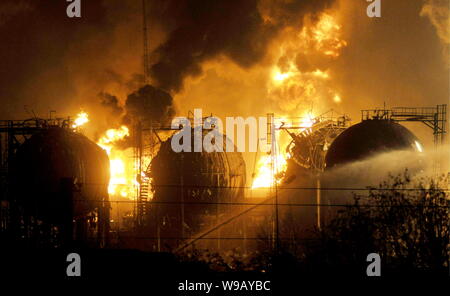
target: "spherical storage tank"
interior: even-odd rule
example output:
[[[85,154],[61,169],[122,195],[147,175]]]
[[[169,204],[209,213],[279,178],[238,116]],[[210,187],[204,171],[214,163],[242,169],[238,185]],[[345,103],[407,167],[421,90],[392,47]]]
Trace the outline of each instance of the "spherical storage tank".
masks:
[[[327,169],[335,167],[344,164],[364,159],[375,155],[376,154],[396,150],[403,150],[422,151],[422,146],[416,136],[405,127],[391,120],[365,120],[358,124],[352,126],[340,134],[331,144],[325,158]]]
[[[332,220],[341,208],[328,205],[354,204],[354,188],[376,187],[382,182],[388,179],[390,174],[394,175],[402,173],[407,169],[411,174],[421,169],[420,153],[417,153],[418,158],[413,161],[404,161],[404,157],[412,158],[415,152],[421,152],[422,147],[418,139],[405,127],[391,120],[379,120],[375,119],[363,121],[344,130],[331,144],[325,157],[326,166],[325,171],[320,178],[320,188],[325,189],[341,188],[338,190],[320,190],[321,204],[325,205],[320,210],[320,220],[323,225]],[[381,154],[396,151],[409,151],[414,153],[394,154],[386,155],[386,158],[375,158],[371,161],[366,161],[370,158]],[[365,191],[358,191],[358,194],[365,194]]]
[[[76,218],[97,210],[103,206],[108,201],[109,165],[108,156],[104,150],[84,136],[66,129],[54,127],[37,132],[17,149],[11,168],[11,190],[12,196],[27,214],[52,224],[58,224],[69,223]]]
[[[159,151],[150,164],[147,173],[152,180],[152,188],[154,192],[152,201],[155,205],[153,209],[153,216],[158,211],[159,220],[164,219],[163,224],[168,227],[172,226],[179,229],[179,223],[183,224],[193,233],[199,228],[203,218],[209,215],[219,215],[227,211],[237,209],[223,204],[232,203],[244,198],[244,187],[246,183],[246,172],[244,160],[240,152],[173,152],[171,145],[172,137],[162,143]],[[234,145],[224,135],[224,151],[226,151],[226,145]]]

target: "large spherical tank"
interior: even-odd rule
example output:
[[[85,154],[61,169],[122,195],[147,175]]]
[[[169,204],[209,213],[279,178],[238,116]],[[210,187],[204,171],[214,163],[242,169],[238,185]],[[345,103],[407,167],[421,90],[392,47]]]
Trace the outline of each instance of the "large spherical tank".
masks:
[[[97,145],[84,136],[69,130],[55,127],[40,131],[24,142],[17,150],[11,168],[11,196],[30,214],[50,223],[63,223],[69,219],[84,215],[100,207],[102,203],[108,200],[109,162],[106,152]]]
[[[417,138],[406,128],[399,124],[389,120],[365,120],[358,124],[352,126],[340,134],[331,144],[325,158],[326,164],[326,168],[332,168],[344,164],[364,159],[379,153],[397,150],[411,150],[420,151],[422,146]]]
[[[209,215],[216,215],[235,208],[223,204],[237,201],[244,198],[244,187],[246,183],[246,174],[245,163],[240,152],[173,152],[171,145],[172,137],[167,140],[162,143],[158,153],[151,162],[147,172],[152,181],[152,186],[154,193],[152,201],[156,204],[160,218],[166,216],[165,224],[172,222],[174,227],[178,227],[179,220],[183,219],[182,223],[194,233],[200,225],[202,217]],[[227,145],[233,145],[224,136],[225,150]]]

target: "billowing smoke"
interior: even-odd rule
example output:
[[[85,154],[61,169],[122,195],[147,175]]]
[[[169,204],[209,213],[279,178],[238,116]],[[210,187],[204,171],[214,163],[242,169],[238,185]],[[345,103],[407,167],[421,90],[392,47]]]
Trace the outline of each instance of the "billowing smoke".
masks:
[[[122,107],[120,106],[118,98],[115,96],[105,92],[101,92],[99,95],[100,99],[100,103],[103,107],[109,111],[108,113],[112,116],[116,118],[122,115],[124,111]]]
[[[367,194],[368,190],[363,189],[382,187],[389,188],[381,182],[388,182],[394,180],[389,177],[395,177],[399,176],[412,180],[411,186],[416,186],[421,183],[425,184],[429,184],[432,179],[435,182],[446,182],[446,176],[438,174],[436,170],[436,161],[442,166],[447,167],[443,160],[448,158],[448,145],[439,151],[426,151],[422,153],[400,150],[379,154],[373,157],[347,164],[330,170],[325,172],[322,178],[321,186],[332,190],[323,189],[323,194],[325,199],[332,204],[340,204],[353,203],[353,194],[362,195]],[[446,186],[445,183],[437,186]],[[411,188],[405,187],[407,189],[413,189],[418,187]]]
[[[125,126],[132,132],[121,140],[115,142],[115,147],[121,149],[131,148],[134,143],[133,129],[129,129],[139,123],[145,126],[153,125],[158,126],[170,125],[170,121],[175,114],[175,109],[172,96],[166,92],[150,85],[145,85],[130,94],[129,94],[124,104],[121,104],[119,98],[111,94],[104,92],[99,93],[99,106],[103,112],[103,118],[105,125],[97,124],[97,133],[94,138],[104,136],[106,130],[113,128],[119,131]]]
[[[150,69],[152,85],[171,93],[181,115],[198,106],[217,116],[257,116],[271,112],[281,115],[295,110],[300,117],[307,107],[318,114],[332,108],[358,120],[361,109],[383,106],[423,106],[447,103],[449,90],[448,68],[442,60],[443,45],[448,44],[448,7],[445,0],[412,1],[408,0],[383,1],[381,18],[368,18],[365,11],[369,2],[341,0],[250,0],[246,1],[228,0],[206,1],[182,0],[148,1]],[[1,118],[26,118],[24,106],[40,115],[48,114],[48,110],[57,110],[58,114],[76,114],[81,107],[91,115],[91,124],[95,125],[103,114],[98,114],[98,93],[107,93],[117,97],[117,107],[123,108],[128,95],[142,87],[142,2],[117,0],[82,1],[82,18],[72,20],[65,15],[68,2],[61,0],[1,0],[0,5],[0,84],[2,103]],[[326,43],[327,47],[340,46],[338,58],[320,46],[321,35],[312,44],[301,35],[304,30],[314,38],[316,24],[321,20],[324,13],[329,14],[340,27],[337,39],[346,41],[346,46]],[[281,72],[289,71],[291,56],[300,74],[295,73],[279,88],[272,87],[273,67],[277,66]],[[317,69],[328,72],[329,77],[313,76]],[[281,53],[279,43],[295,45]],[[332,34],[326,38],[327,42],[336,42]],[[299,42],[290,36],[295,36],[308,42]],[[107,112],[119,112],[109,108]]]
[[[442,41],[444,45],[443,55],[444,55],[445,62],[449,65],[450,35],[450,25],[449,6],[449,2],[446,0],[426,0],[424,5],[419,15],[428,17],[433,26],[435,27],[437,34]]]
[[[379,185],[380,181],[385,180],[390,174],[394,176],[401,174],[408,169],[410,176],[422,176],[425,172],[429,175],[432,175],[432,158],[430,154],[420,153],[407,150],[399,150],[380,154],[360,161],[356,161],[324,172],[323,183],[325,187],[336,188],[365,188],[369,186],[375,187]]]
[[[430,20],[433,25],[436,29],[438,35],[445,44],[450,44],[450,28],[449,9],[449,5],[448,1],[444,0],[426,0],[424,5],[420,13],[421,16],[427,16]]]
[[[217,57],[222,56],[229,58],[243,68],[248,68],[258,63],[265,57],[270,42],[280,30],[288,26],[300,26],[306,14],[314,15],[331,5],[334,0],[278,1],[266,1],[250,0],[246,1],[234,0],[204,1],[184,0],[182,1],[163,1],[164,5],[158,1],[153,1],[153,15],[159,15],[161,20],[170,31],[167,40],[158,47],[155,52],[157,61],[150,67],[152,77],[157,86],[167,90],[176,92],[182,89],[184,79],[190,76],[194,77],[202,74],[202,63]]]
[[[141,122],[152,123],[167,124],[175,114],[175,110],[173,104],[173,99],[170,94],[162,90],[149,85],[146,85],[130,94],[127,99],[125,105],[126,114],[124,119],[125,121],[136,120],[140,120]]]

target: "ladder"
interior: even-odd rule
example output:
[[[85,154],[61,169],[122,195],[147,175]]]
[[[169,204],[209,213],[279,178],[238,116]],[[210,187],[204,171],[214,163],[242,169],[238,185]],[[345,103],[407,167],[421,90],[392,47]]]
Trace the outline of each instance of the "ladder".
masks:
[[[148,203],[150,196],[149,187],[150,189],[150,179],[146,176],[141,176],[141,181],[139,187],[138,211],[138,216],[137,214],[139,226],[143,226],[145,223],[146,217],[148,213]]]

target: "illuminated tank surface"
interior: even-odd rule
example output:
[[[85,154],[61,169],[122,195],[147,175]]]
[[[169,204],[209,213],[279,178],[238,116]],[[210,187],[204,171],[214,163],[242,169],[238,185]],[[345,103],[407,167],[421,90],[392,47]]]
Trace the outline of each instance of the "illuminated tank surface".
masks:
[[[31,215],[52,223],[63,223],[73,213],[73,218],[89,213],[99,206],[99,202],[108,200],[107,190],[109,179],[109,161],[106,152],[94,143],[84,136],[61,128],[49,128],[36,133],[19,147],[15,156],[11,169],[11,187],[12,195]]]
[[[152,186],[154,193],[152,201],[151,214],[162,226],[161,233],[179,234],[181,223],[191,235],[199,230],[203,224],[205,216],[215,217],[225,212],[236,209],[237,207],[215,204],[220,203],[235,202],[244,198],[244,187],[246,183],[246,173],[245,164],[241,153],[237,152],[174,152],[171,147],[171,138],[162,143],[159,151],[152,161],[147,171],[148,176],[152,179]]]
[[[405,150],[420,151],[422,146],[413,133],[403,126],[392,121],[384,120],[367,120],[352,126],[341,133],[331,144],[325,158],[326,164],[326,168],[332,168],[344,164],[364,159],[376,154],[396,150]]]
[[[406,161],[392,161],[393,157],[412,157],[421,153],[414,153],[422,149],[418,139],[408,129],[397,123],[391,121],[377,120],[367,120],[352,126],[341,132],[331,143],[325,156],[326,165],[325,170],[322,174],[318,175],[315,171],[300,165],[296,161],[291,159],[289,163],[284,186],[288,188],[304,188],[300,190],[292,190],[284,189],[281,185],[278,191],[278,197],[281,203],[304,204],[316,204],[320,199],[320,220],[322,224],[330,221],[341,208],[327,205],[339,205],[353,202],[353,188],[375,187],[389,175],[404,172],[405,168],[412,174],[423,168],[419,157],[410,163]],[[280,215],[285,215],[291,223],[299,226],[299,237],[310,237],[309,229],[316,227],[318,222],[317,207],[280,207]],[[390,157],[378,159],[373,161],[364,161],[371,157],[384,152],[396,151],[408,150],[413,153],[396,153]],[[341,190],[326,190],[340,187]],[[387,159],[391,163],[385,163]]]

